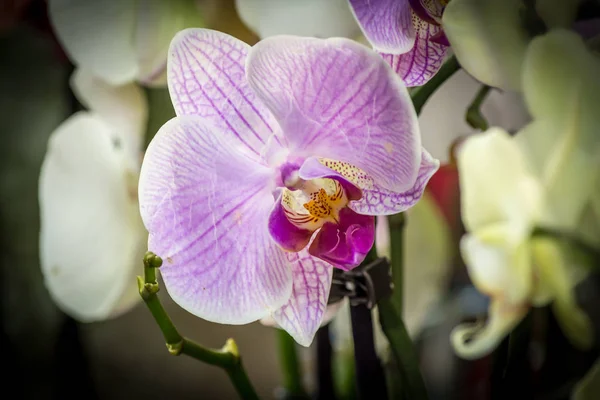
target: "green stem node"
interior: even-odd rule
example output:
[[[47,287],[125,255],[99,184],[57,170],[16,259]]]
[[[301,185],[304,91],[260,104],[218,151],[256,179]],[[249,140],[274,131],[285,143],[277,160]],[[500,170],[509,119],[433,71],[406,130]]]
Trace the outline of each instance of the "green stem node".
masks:
[[[162,259],[149,251],[144,258],[144,277],[137,276],[139,292],[163,334],[169,353],[176,356],[183,354],[203,362],[223,368],[227,373],[241,398],[246,399],[258,400],[259,398],[244,369],[237,345],[233,339],[228,339],[221,350],[217,350],[206,348],[183,336],[178,332],[159,299],[157,295],[159,287],[156,277],[156,269],[162,265]]]

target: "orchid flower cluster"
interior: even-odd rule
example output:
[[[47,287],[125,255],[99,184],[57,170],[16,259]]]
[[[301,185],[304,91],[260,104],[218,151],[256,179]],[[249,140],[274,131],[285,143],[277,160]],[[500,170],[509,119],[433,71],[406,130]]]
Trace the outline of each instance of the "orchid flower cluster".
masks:
[[[600,61],[580,34],[559,27],[537,37],[527,35],[521,21],[520,2],[457,0],[451,2],[445,10],[443,26],[461,65],[474,76],[490,85],[522,92],[533,120],[512,137],[505,131],[496,127],[469,139],[460,147],[458,158],[462,203],[462,216],[467,232],[461,243],[461,250],[472,280],[477,287],[491,298],[488,322],[458,326],[452,334],[452,341],[458,354],[469,359],[489,354],[524,317],[531,306],[542,306],[550,303],[565,334],[579,348],[589,348],[593,343],[592,323],[575,300],[574,287],[585,278],[589,270],[577,255],[577,248],[565,244],[559,234],[575,237],[593,248],[598,246],[599,211],[598,207],[600,159],[600,143],[595,132],[596,110],[600,103],[599,80]],[[553,27],[552,11],[547,2],[539,2],[538,11],[549,27]],[[485,24],[482,15],[497,19],[497,23]],[[500,50],[495,56],[489,54],[495,44]],[[558,237],[538,232],[559,232]],[[596,34],[600,33],[600,24],[596,23]],[[561,21],[569,27],[574,21]]]
[[[600,247],[600,142],[596,136],[600,101],[600,60],[592,45],[598,42],[600,23],[582,30],[575,22],[578,1],[555,2],[538,0],[533,13],[545,29],[530,29],[522,0],[345,0],[294,2],[259,0],[235,0],[241,19],[263,39],[252,46],[224,32],[200,28],[183,1],[155,8],[142,1],[106,6],[50,0],[50,13],[59,39],[77,68],[72,78],[73,91],[87,110],[75,114],[53,133],[40,179],[42,269],[50,292],[63,310],[85,321],[106,319],[129,310],[140,298],[133,277],[144,252],[149,249],[163,260],[160,273],[170,297],[189,312],[205,320],[225,324],[245,324],[260,320],[281,327],[303,346],[310,346],[319,327],[333,317],[340,304],[327,310],[334,269],[349,271],[362,264],[376,241],[380,248],[399,245],[386,238],[386,216],[408,211],[419,202],[441,162],[423,147],[419,122],[407,88],[431,84],[451,51],[464,70],[482,84],[522,96],[532,120],[512,133],[499,126],[472,135],[455,147],[460,182],[461,216],[466,232],[459,247],[473,285],[490,299],[487,320],[457,326],[451,334],[452,347],[461,358],[479,358],[491,353],[528,313],[530,308],[550,304],[566,336],[583,350],[593,345],[592,323],[575,299],[574,289],[590,272],[575,242],[592,249]],[[149,106],[141,86],[167,85],[175,115],[160,128],[143,152]],[[100,282],[88,280],[90,268],[108,267]],[[429,281],[437,287],[447,271],[441,267]],[[414,298],[430,290],[406,290]],[[88,253],[104,254],[89,264]]]

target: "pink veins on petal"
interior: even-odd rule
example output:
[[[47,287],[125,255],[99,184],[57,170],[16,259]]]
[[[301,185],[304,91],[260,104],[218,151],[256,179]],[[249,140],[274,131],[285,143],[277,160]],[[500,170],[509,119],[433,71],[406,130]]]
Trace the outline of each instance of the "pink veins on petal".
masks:
[[[379,52],[403,80],[407,86],[420,86],[429,81],[439,70],[444,60],[448,45],[447,40],[441,27],[441,17],[448,1],[442,0],[348,0],[365,36],[371,43],[374,49]]]
[[[148,147],[141,170],[139,188],[140,213],[149,234],[148,248],[165,260],[160,272],[170,295],[181,307],[202,318],[219,323],[242,324],[270,316],[302,345],[309,345],[323,318],[331,285],[332,267],[352,269],[362,261],[374,242],[374,216],[402,212],[416,203],[439,164],[421,146],[417,120],[408,92],[378,53],[347,39],[321,39],[284,36],[265,39],[253,47],[223,33],[202,29],[191,29],[180,32],[171,43],[167,68],[169,90],[177,116],[163,126]]]

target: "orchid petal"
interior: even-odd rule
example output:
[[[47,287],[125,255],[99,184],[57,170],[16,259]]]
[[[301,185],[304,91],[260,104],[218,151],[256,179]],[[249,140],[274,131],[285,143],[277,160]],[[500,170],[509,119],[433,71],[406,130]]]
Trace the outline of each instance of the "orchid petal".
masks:
[[[597,133],[597,116],[600,105],[600,81],[598,74],[600,63],[596,55],[587,49],[583,41],[574,33],[563,30],[557,30],[534,39],[528,49],[523,70],[523,87],[525,99],[534,121],[516,136],[517,143],[522,144],[535,175],[545,186],[547,193],[548,209],[543,215],[542,224],[564,230],[578,230],[580,218],[600,176],[600,144]]]
[[[359,23],[364,34],[375,50],[386,53],[395,54],[400,54],[405,53],[411,49],[415,42],[415,31],[413,26],[411,8],[408,0],[349,0],[354,15]]]
[[[284,34],[327,38],[328,37],[344,37],[353,38],[358,35],[360,31],[349,8],[347,0],[305,0],[301,1],[291,0],[281,0],[277,1],[267,0],[236,0],[236,8],[242,21],[262,38]]]
[[[91,113],[81,112],[74,115],[57,128],[50,138],[48,150],[40,173],[40,209],[41,213],[40,258],[46,286],[57,304],[67,313],[81,321],[87,322],[110,318],[128,310],[140,300],[135,281],[140,259],[143,255],[147,237],[139,215],[135,193],[130,190],[131,176],[125,166],[128,155],[120,149],[114,147],[110,137],[110,131],[101,118]]]
[[[235,145],[235,136],[219,134],[219,128],[208,126],[203,118],[195,116],[179,116],[166,123],[159,131],[148,147],[142,167],[139,188],[140,208],[143,221],[150,234],[148,247],[165,261],[160,271],[169,294],[181,306],[193,314],[210,321],[231,324],[243,324],[257,320],[273,312],[288,301],[292,288],[290,266],[284,251],[272,241],[266,224],[274,202],[268,183],[273,179],[271,170],[246,157]]]
[[[78,68],[71,77],[71,85],[77,97],[83,105],[100,116],[111,129],[113,136],[131,157],[139,167],[139,154],[142,142],[144,138],[148,116],[148,104],[143,90],[133,82],[119,86],[110,85],[94,75],[90,71]]]
[[[464,359],[470,360],[480,358],[491,353],[500,343],[517,325],[527,313],[528,308],[524,307],[513,309],[506,309],[502,303],[498,301],[491,301],[488,320],[485,324],[479,323],[458,325],[451,333],[451,342],[457,355]]]
[[[521,241],[513,240],[513,233],[509,224],[496,224],[489,226],[474,233],[463,236],[460,245],[462,256],[465,261],[470,278],[479,291],[493,297],[499,298],[510,307],[516,307],[522,304],[527,303],[532,292],[533,278],[533,266],[530,259],[530,251],[524,236]]]
[[[488,85],[510,90],[519,90],[521,85],[521,68],[529,38],[521,25],[520,9],[522,4],[520,0],[452,0],[446,7],[442,19],[444,31],[461,66],[475,78]]]
[[[332,321],[337,315],[343,304],[345,304],[345,299],[332,304],[328,304],[327,306],[320,325],[321,327],[326,325]],[[259,322],[263,325],[271,327],[281,328],[272,316],[263,317]]]
[[[444,60],[446,53],[448,47],[430,40],[442,31],[441,27],[418,19],[416,26],[416,37],[414,45],[410,50],[402,54],[382,54],[382,57],[403,80],[408,87],[425,85],[439,70]]]
[[[268,111],[258,100],[246,81],[244,64],[250,47],[241,41],[221,32],[202,29],[186,29],[175,36],[169,49],[168,70],[169,91],[177,115],[197,115],[202,117],[221,132],[235,139],[231,143],[245,150],[255,158],[260,157],[264,147],[277,125]]]
[[[451,340],[457,354],[464,359],[478,358],[489,354],[526,314],[529,307],[529,301],[532,290],[534,272],[530,257],[530,248],[527,244],[526,237],[522,237],[520,242],[513,241],[512,227],[507,224],[495,224],[481,229],[475,234],[466,234],[461,241],[461,251],[471,279],[479,291],[491,297],[488,321],[484,324],[464,324],[455,328],[451,334]]]
[[[298,253],[287,253],[291,265],[293,280],[293,289],[291,297],[287,303],[273,313],[273,318],[278,325],[285,330],[300,344],[307,347],[311,344],[316,332],[321,325],[326,309],[331,285],[333,269],[327,262],[311,256],[306,249]]]
[[[337,38],[321,39],[280,36],[266,39],[260,42],[251,49],[247,63],[247,78],[258,95],[275,115],[288,141],[291,153],[297,156],[315,156],[347,162],[364,170],[380,185],[388,189],[398,191],[409,189],[416,179],[420,162],[420,138],[416,115],[407,91],[399,80],[378,54],[363,46],[349,40]]]
[[[463,220],[468,231],[473,232],[485,227],[489,224],[510,221],[513,227],[514,235],[519,235],[532,227],[542,210],[542,189],[539,183],[530,172],[525,156],[515,140],[500,128],[491,128],[487,132],[470,137],[462,144],[458,153],[458,164],[461,194],[461,203]]]
[[[365,180],[365,186],[361,186],[363,196],[360,200],[349,203],[349,207],[357,213],[371,215],[389,215],[398,213],[407,210],[416,204],[421,198],[430,179],[439,167],[439,161],[434,159],[427,151],[423,149],[422,154],[421,164],[417,178],[412,188],[406,191],[400,192],[392,192],[374,183],[371,178],[371,184],[366,184],[368,177]]]
[[[273,240],[286,251],[297,252],[306,247],[310,240],[314,232],[304,229],[299,228],[291,223],[285,213],[282,203],[282,196],[280,195],[275,202],[273,209],[270,214],[268,224],[269,232]]]
[[[133,44],[135,21],[136,0],[110,1],[50,0],[48,6],[50,20],[60,42],[67,53],[77,66],[90,70],[95,75],[111,84],[118,85],[134,80],[138,72],[138,66]]]
[[[554,300],[553,310],[563,331],[573,344],[582,349],[587,349],[593,344],[593,329],[590,319],[577,304],[574,291],[574,287],[585,278],[588,274],[584,267],[571,256],[566,246],[562,246],[555,240],[547,238],[533,238],[531,242],[532,256],[536,266],[538,287],[536,289],[538,296],[540,291],[549,294],[544,297]]]
[[[426,150],[422,149],[421,165],[417,179],[412,188],[403,192],[393,192],[383,188],[375,183],[374,179],[360,169],[346,163],[331,160],[312,158],[306,159],[299,172],[300,177],[304,179],[312,179],[326,177],[337,179],[344,185],[351,201],[348,207],[360,214],[373,215],[389,215],[404,211],[414,205],[421,197],[429,180],[439,167],[439,161],[432,158]],[[353,191],[358,191],[361,195],[357,196]]]
[[[348,270],[355,268],[362,262],[373,245],[375,237],[375,220],[373,216],[369,216],[357,214],[348,208],[344,208],[339,212],[339,224],[329,223],[325,223],[313,240],[309,248],[309,253],[314,256],[328,262],[339,269]]]
[[[188,0],[170,0],[168,1],[142,1],[138,3],[135,38],[139,67],[140,65],[139,77],[142,82],[153,86],[161,86],[167,84],[167,76],[166,72],[168,48],[173,37],[180,31],[189,27],[202,27],[202,20],[197,4]]]

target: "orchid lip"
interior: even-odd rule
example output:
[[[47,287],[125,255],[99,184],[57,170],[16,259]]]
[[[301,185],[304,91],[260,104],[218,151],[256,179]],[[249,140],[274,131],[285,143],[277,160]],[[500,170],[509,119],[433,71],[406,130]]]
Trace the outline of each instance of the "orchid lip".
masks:
[[[327,262],[334,267],[349,270],[360,264],[373,243],[374,231],[373,217],[358,215],[347,207],[352,199],[346,189],[348,183],[337,177],[314,177],[303,180],[295,164],[284,164],[281,168],[281,180],[287,184],[282,190],[270,218],[269,228],[273,239],[283,248],[289,251],[296,252],[306,247],[312,239],[312,243],[308,250],[311,255]]]
[[[326,223],[320,231],[318,232],[309,248],[309,253],[314,256],[328,262],[335,267],[344,270],[350,270],[356,267],[363,261],[374,242],[374,217],[358,214],[347,208],[340,210],[340,221],[336,224],[330,223]]]

